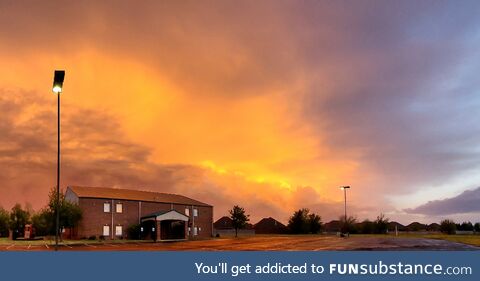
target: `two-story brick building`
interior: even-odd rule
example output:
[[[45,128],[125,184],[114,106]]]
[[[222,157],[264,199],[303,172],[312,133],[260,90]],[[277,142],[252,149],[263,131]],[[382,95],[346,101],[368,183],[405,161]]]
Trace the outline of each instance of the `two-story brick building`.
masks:
[[[184,239],[204,238],[213,236],[213,206],[181,195],[144,191],[112,188],[68,186],[65,195],[66,199],[79,205],[82,210],[82,219],[77,227],[73,230],[74,236],[78,238],[97,237],[103,237],[107,239],[115,239],[128,238],[127,230],[130,226],[140,224],[142,237],[146,239],[150,238],[155,240]]]

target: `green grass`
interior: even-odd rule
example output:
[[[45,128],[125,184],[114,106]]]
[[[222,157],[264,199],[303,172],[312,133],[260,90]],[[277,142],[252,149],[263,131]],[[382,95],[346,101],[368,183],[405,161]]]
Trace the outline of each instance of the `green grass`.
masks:
[[[436,233],[436,234],[409,233],[408,233],[399,233],[398,237],[393,234],[360,234],[350,235],[353,237],[375,237],[398,238],[415,238],[436,239],[443,240],[478,246],[480,246],[480,235],[452,235]]]

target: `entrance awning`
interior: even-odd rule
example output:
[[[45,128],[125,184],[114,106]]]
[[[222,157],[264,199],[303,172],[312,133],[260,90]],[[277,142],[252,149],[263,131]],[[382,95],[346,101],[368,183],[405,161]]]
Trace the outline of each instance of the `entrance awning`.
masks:
[[[189,220],[188,216],[185,215],[177,211],[173,210],[168,210],[170,211],[162,211],[154,213],[144,216],[141,218],[141,222],[152,220],[158,221],[171,220],[183,221],[187,222]]]

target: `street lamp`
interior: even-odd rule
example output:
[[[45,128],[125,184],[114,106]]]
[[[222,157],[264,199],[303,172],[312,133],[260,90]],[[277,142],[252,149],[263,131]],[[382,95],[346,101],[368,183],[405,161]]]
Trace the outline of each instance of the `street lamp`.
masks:
[[[56,224],[55,245],[55,251],[58,251],[59,232],[60,216],[59,203],[59,199],[60,187],[59,189],[60,181],[60,93],[62,92],[65,73],[65,70],[54,70],[54,78],[53,85],[52,89],[55,94],[57,94],[57,125],[57,175],[56,198],[56,205],[55,209],[56,217]]]
[[[345,223],[345,227],[347,224],[347,203],[346,190],[351,188],[349,187],[351,186],[344,186],[340,187],[344,192],[344,208],[345,212],[344,215]]]

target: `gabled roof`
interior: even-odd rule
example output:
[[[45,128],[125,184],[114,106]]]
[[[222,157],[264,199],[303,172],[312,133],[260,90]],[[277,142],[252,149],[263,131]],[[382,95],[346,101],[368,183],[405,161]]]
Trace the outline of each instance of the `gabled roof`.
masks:
[[[285,233],[287,232],[287,228],[285,225],[271,217],[267,217],[269,218],[264,218],[258,222],[254,225],[255,232],[259,234],[276,234],[274,233],[280,234]]]
[[[215,222],[214,223],[214,228],[219,229],[229,229],[233,228],[233,223],[231,219],[232,218],[226,217],[228,216],[223,216]]]
[[[69,189],[74,193],[80,198],[94,198],[111,199],[128,200],[152,202],[171,203],[187,205],[204,206],[212,206],[207,204],[181,195],[137,190],[125,189],[98,187],[68,186],[67,191]]]
[[[161,211],[142,216],[142,221],[150,219],[163,220],[179,220],[188,221],[189,217],[175,210],[169,210],[165,211]]]

